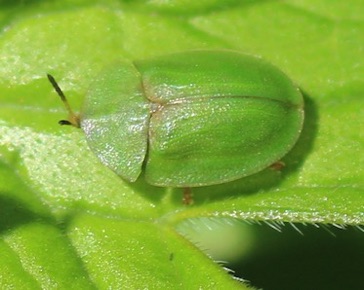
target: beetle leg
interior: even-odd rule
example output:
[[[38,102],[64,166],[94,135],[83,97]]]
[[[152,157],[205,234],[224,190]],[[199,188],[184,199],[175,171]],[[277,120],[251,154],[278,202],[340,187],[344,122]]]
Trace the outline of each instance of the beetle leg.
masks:
[[[192,191],[190,187],[185,187],[183,190],[183,199],[182,197],[183,204],[188,205],[192,205],[194,201],[193,198],[193,196]]]
[[[271,167],[271,169],[276,171],[280,171],[285,167],[285,163],[281,161],[278,161],[274,163],[269,166],[270,169]]]

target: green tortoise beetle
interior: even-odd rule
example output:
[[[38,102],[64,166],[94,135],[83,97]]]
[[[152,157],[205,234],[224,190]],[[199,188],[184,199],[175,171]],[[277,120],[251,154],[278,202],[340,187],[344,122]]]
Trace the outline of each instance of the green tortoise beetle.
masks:
[[[144,60],[120,62],[102,72],[92,83],[79,116],[73,113],[64,95],[52,76],[48,75],[50,81],[64,102],[69,113],[69,119],[59,122],[79,127],[84,131],[89,146],[104,164],[124,179],[130,182],[136,181],[143,171],[146,182],[155,186],[188,188],[225,183],[259,172],[279,160],[292,148],[299,136],[303,125],[303,98],[298,89],[285,74],[272,65],[258,58],[232,51],[202,50],[170,54]]]

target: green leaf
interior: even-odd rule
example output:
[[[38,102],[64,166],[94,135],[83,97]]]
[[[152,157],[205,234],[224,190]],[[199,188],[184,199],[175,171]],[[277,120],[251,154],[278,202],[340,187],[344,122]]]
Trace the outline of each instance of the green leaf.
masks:
[[[0,288],[52,289],[137,288],[210,289],[247,288],[201,252],[185,236],[196,242],[190,230],[202,233],[199,223],[215,222],[208,218],[222,218],[221,225],[228,226],[231,218],[256,222],[265,221],[272,224],[284,222],[364,225],[364,132],[362,125],[364,118],[364,54],[364,7],[361,0],[339,1],[324,0],[266,1],[220,1],[216,0],[194,1],[97,1],[65,0],[61,1],[0,1],[0,205],[0,256]],[[74,109],[79,110],[92,78],[106,65],[117,60],[146,58],[172,52],[201,48],[218,49],[232,49],[260,56],[276,65],[288,74],[303,91],[305,99],[305,123],[303,132],[296,146],[283,160],[286,165],[281,172],[267,168],[261,173],[230,183],[194,189],[195,204],[187,207],[181,203],[182,190],[155,188],[140,180],[134,184],[126,183],[101,164],[88,148],[82,132],[74,128],[58,126],[57,121],[66,117],[66,112],[45,76],[48,72],[56,77]],[[248,226],[243,232],[250,236]]]

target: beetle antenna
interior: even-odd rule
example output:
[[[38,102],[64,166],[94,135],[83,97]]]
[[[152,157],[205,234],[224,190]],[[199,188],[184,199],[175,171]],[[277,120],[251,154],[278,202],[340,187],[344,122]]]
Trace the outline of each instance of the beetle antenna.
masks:
[[[64,104],[65,107],[69,114],[69,116],[68,120],[60,120],[59,123],[61,125],[71,125],[75,127],[80,128],[80,120],[78,115],[74,113],[71,107],[68,102],[67,98],[66,97],[61,89],[53,76],[49,74],[47,74],[48,79],[59,96]]]

